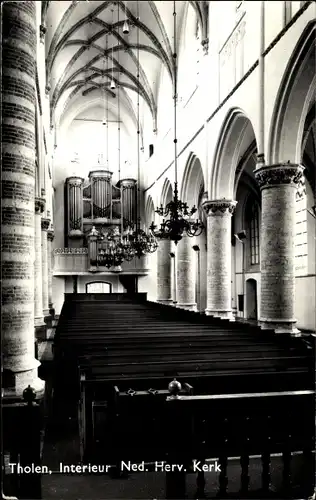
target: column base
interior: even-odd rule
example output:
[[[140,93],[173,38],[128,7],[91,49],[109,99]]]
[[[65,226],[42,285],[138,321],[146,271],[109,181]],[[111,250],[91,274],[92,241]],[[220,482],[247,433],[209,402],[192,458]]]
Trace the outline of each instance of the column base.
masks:
[[[44,395],[45,387],[45,381],[38,377],[38,367],[40,366],[40,362],[38,360],[34,359],[32,363],[32,366],[30,370],[16,372],[12,370],[8,370],[4,369],[3,374],[3,398],[10,400],[20,400],[23,396],[23,392],[29,385],[35,390],[37,399],[41,399]]]
[[[279,320],[260,319],[259,322],[260,328],[263,330],[273,330],[277,334],[289,334],[295,337],[301,337],[302,335],[299,329],[296,328],[296,320],[291,320],[287,321]]]
[[[168,305],[172,305],[173,302],[172,299],[157,299],[157,303],[165,304]]]
[[[46,320],[44,319],[50,315],[49,310],[49,308],[45,309],[43,311],[44,322]]]
[[[188,304],[184,304],[178,303],[177,302],[176,307],[183,309],[192,311],[196,312],[197,310],[197,305],[196,303]]]
[[[217,310],[205,309],[205,315],[208,316],[212,316],[216,318],[224,319],[228,319],[230,321],[234,322],[235,320],[232,310]]]

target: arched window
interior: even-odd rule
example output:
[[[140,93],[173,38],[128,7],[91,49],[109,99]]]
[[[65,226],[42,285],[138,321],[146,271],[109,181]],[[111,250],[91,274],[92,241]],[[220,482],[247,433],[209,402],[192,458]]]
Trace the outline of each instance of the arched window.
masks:
[[[249,242],[249,261],[250,265],[255,265],[260,263],[259,243],[260,239],[259,234],[259,207],[257,202],[252,196],[248,198],[246,211],[247,233],[247,238]]]
[[[111,293],[112,289],[112,284],[107,282],[95,281],[96,282],[91,282],[86,284],[86,293]]]

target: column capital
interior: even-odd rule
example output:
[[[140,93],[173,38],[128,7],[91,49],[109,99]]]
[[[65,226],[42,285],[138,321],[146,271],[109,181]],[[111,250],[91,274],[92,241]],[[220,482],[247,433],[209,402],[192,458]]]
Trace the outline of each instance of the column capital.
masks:
[[[37,197],[35,199],[35,213],[40,214],[44,212],[45,206],[45,199]]]
[[[203,202],[202,206],[208,216],[226,216],[233,215],[234,212],[237,204],[237,201],[222,199],[220,200],[208,200]]]
[[[51,230],[48,230],[47,235],[49,241],[53,241],[54,239],[55,234],[53,229],[49,229]]]
[[[273,186],[288,184],[296,188],[300,181],[302,180],[304,168],[301,164],[284,163],[278,163],[280,164],[267,165],[259,168],[254,171],[255,178],[261,190]]]
[[[43,218],[41,220],[41,227],[42,231],[48,231],[49,226],[51,221],[49,220],[51,219]]]

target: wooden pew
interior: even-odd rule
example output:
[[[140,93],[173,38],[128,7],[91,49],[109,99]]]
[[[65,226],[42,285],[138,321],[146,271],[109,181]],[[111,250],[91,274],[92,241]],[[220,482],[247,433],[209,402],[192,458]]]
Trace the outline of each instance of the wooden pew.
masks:
[[[270,459],[272,453],[281,453],[283,460],[283,473],[282,498],[289,498],[293,492],[291,485],[291,458],[293,452],[305,452],[305,498],[313,492],[315,473],[315,461],[312,453],[315,448],[315,420],[314,415],[315,391],[307,391],[191,396],[180,396],[178,390],[167,399],[164,424],[167,436],[167,454],[169,463],[183,464],[188,470],[193,467],[197,473],[197,498],[205,498],[205,479],[204,472],[208,470],[207,459],[216,459],[220,468],[218,496],[221,498],[226,496],[228,486],[227,471],[229,457],[240,457],[241,474],[240,479],[240,498],[244,498],[248,493],[249,483],[249,456],[260,455],[262,460],[262,489],[260,498],[268,498],[271,491],[271,482]],[[185,498],[185,472],[175,473],[166,474],[166,484],[167,498]],[[185,434],[187,439],[182,438]]]
[[[156,412],[159,412],[162,403],[168,394],[168,390],[156,388],[148,387],[147,390],[140,390],[135,386],[136,390],[131,388],[125,390],[121,390],[116,386],[111,386],[111,396],[107,399],[94,398],[94,395],[87,393],[85,384],[82,384],[81,396],[79,404],[79,429],[81,461],[85,462],[91,460],[97,463],[99,460],[104,461],[106,456],[106,450],[109,450],[109,456],[115,463],[115,450],[117,445],[120,446],[118,441],[124,436],[124,429],[127,409],[130,428],[133,428],[134,438],[134,442],[136,438],[136,423],[141,412],[146,410],[148,423],[151,425],[156,421]],[[193,388],[189,383],[184,383],[180,394],[193,395]],[[85,379],[85,375],[82,373],[82,383]]]

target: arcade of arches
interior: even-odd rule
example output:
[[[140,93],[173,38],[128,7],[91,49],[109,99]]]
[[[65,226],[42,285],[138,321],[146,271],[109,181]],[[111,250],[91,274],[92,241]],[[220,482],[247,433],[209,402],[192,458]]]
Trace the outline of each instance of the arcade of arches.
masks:
[[[122,217],[122,209],[131,209],[129,195],[137,185],[142,227],[161,222],[154,209],[172,200],[174,180],[173,125],[170,119],[173,108],[173,2],[111,2],[6,1],[2,9],[3,57],[2,88],[2,314],[4,385],[9,394],[20,394],[29,383],[40,393],[44,384],[37,374],[40,361],[34,358],[34,336],[45,339],[49,318],[60,314],[65,292],[122,292],[133,289],[147,293],[148,299],[232,320],[258,321],[262,328],[295,335],[315,329],[315,194],[316,131],[315,110],[315,56],[316,2],[176,2],[177,15],[178,105],[178,173],[179,195],[190,207],[196,205],[205,229],[199,237],[184,236],[176,246],[168,240],[160,241],[157,252],[123,264],[120,273],[93,267],[88,245],[93,241],[93,218]],[[129,34],[121,33],[125,15],[129,20]],[[120,201],[120,184],[124,195]]]

